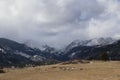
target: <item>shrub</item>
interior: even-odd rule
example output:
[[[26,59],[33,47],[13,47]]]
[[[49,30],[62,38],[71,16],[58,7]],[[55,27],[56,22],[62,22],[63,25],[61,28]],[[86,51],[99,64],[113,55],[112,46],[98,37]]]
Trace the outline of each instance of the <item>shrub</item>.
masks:
[[[4,73],[6,72],[2,69],[0,69],[0,73]]]

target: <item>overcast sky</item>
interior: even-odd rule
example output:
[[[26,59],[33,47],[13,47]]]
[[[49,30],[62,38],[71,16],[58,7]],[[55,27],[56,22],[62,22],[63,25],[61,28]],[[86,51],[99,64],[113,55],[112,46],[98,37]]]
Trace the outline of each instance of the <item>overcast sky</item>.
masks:
[[[20,42],[31,43],[36,45],[37,46],[41,45],[46,44],[56,47],[62,47],[68,44],[72,41],[78,39],[82,40],[87,39],[89,39],[99,37],[109,37],[120,38],[120,0],[0,0],[0,37],[3,37],[11,39]]]

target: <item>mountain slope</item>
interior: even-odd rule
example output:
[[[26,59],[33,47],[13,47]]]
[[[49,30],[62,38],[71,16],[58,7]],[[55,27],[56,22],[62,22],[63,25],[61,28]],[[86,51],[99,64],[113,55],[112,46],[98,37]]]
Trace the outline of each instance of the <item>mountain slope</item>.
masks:
[[[69,60],[70,59],[77,59],[75,58],[82,59],[92,59],[99,60],[103,58],[101,56],[104,54],[106,54],[108,58],[108,59],[115,60],[120,60],[120,41],[119,40],[111,43],[110,41],[110,44],[104,44],[100,45],[102,44],[89,46],[85,45],[80,45],[73,47],[69,48],[69,51],[68,49],[66,53],[65,51],[65,56],[67,56]]]
[[[34,64],[41,64],[50,63],[51,61],[54,62],[54,60],[52,59],[49,58],[51,57],[47,57],[48,55],[40,50],[36,48],[31,48],[25,45],[26,44],[21,44],[14,41],[3,38],[0,38],[0,66],[10,66],[14,65],[15,66],[19,65]]]
[[[106,58],[108,60],[120,60],[120,40],[114,40],[110,38],[105,38],[107,39],[102,38],[89,40],[81,41],[74,41],[70,44],[63,50],[57,50],[54,48],[46,45],[45,44],[44,49],[41,50],[37,48],[32,48],[27,46],[27,45],[19,43],[16,42],[8,39],[2,38],[0,38],[0,66],[23,66],[31,64],[33,65],[50,64],[55,63],[61,61],[59,62],[63,61],[62,62],[74,59],[83,59],[92,60],[90,59],[99,60],[103,60],[101,59]]]
[[[102,46],[103,46],[111,44],[115,42],[116,40],[113,39],[108,37],[109,38],[93,38],[95,39],[80,41],[82,40],[76,40],[72,42],[67,46],[65,50],[68,51],[70,51],[68,50],[74,48],[72,47],[83,46],[99,46],[97,45]]]

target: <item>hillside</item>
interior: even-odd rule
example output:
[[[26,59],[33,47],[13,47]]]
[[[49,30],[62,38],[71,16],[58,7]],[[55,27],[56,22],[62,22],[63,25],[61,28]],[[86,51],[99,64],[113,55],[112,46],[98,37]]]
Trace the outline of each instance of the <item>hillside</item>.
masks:
[[[26,65],[37,65],[50,64],[58,61],[55,60],[53,59],[50,59],[49,54],[45,52],[41,52],[41,51],[40,49],[28,47],[27,45],[16,42],[8,39],[2,38],[0,38],[0,66],[6,66],[4,67],[15,66],[20,66],[22,67]],[[50,56],[52,56],[51,54]]]
[[[74,41],[67,46],[62,50],[58,50],[55,48],[51,47],[47,45],[44,46],[42,50],[38,48],[34,48],[30,47],[29,46],[25,44],[19,43],[15,41],[3,38],[0,38],[0,66],[7,67],[14,66],[18,67],[31,66],[42,65],[53,64],[55,63],[67,61],[76,59],[91,60],[120,60],[120,40],[114,40],[110,38],[105,38],[107,39],[102,38],[89,40],[81,41]]]
[[[113,44],[102,46],[78,46],[73,48],[68,51],[66,55],[67,55],[69,59],[70,58],[77,59],[75,58],[82,59],[88,59],[92,60],[90,59],[97,60],[101,60],[102,58],[100,57],[104,54],[106,54],[109,61],[110,60],[120,60],[120,41],[117,42]]]

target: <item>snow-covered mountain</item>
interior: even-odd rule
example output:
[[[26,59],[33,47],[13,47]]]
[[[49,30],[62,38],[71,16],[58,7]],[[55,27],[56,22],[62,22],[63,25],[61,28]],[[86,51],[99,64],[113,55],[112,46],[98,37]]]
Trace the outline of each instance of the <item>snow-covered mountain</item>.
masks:
[[[116,40],[108,37],[109,38],[96,38],[88,40],[81,40],[83,41],[79,40],[76,40],[72,42],[67,46],[65,50],[68,51],[70,51],[68,50],[78,46],[103,46],[114,43],[115,41],[116,43]]]
[[[0,38],[0,66],[3,65],[3,66],[16,65],[31,64],[41,64],[41,63],[43,64],[49,62],[47,61],[51,62],[49,61],[55,61],[49,57],[53,55],[49,55],[49,53],[42,52],[40,49],[28,47],[27,45],[19,43],[16,42],[8,39],[2,38]]]
[[[19,43],[8,39],[2,38],[0,38],[0,66],[13,66],[11,65],[18,66],[32,64],[36,65],[47,64],[55,63],[60,61],[65,61],[73,59],[91,59],[100,60],[103,53],[107,55],[109,57],[106,59],[116,60],[120,60],[120,40],[115,40],[111,38],[97,38],[89,40],[82,41],[78,40],[76,40],[71,43],[66,47],[62,50],[58,50],[54,48],[47,45],[43,46],[42,45],[42,49],[33,47],[29,47],[28,45]]]

